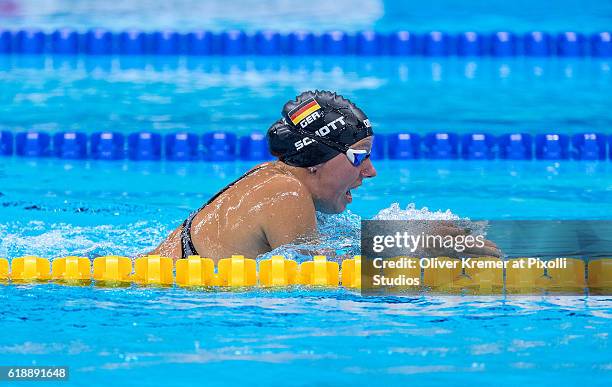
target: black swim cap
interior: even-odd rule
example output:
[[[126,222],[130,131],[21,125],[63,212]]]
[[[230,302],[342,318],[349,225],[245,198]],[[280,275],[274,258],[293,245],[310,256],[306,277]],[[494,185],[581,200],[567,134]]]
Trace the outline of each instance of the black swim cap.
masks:
[[[333,92],[316,90],[304,92],[285,104],[282,111],[283,118],[274,123],[268,130],[267,136],[271,154],[287,164],[299,167],[310,167],[327,161],[357,142],[373,134],[370,123],[366,115],[349,100]]]

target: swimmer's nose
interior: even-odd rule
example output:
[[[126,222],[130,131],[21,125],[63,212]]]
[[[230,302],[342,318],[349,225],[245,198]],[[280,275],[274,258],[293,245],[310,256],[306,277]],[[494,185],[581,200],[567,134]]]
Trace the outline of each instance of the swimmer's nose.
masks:
[[[376,170],[372,163],[371,158],[367,158],[362,165],[361,175],[366,178],[371,178],[376,176],[377,174]]]

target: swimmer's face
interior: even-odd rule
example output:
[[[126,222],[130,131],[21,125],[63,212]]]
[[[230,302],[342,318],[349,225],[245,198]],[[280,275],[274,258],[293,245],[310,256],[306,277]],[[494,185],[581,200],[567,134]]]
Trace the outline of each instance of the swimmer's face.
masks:
[[[315,191],[313,194],[315,201],[316,210],[327,213],[340,213],[344,211],[348,203],[352,202],[352,191],[362,184],[363,179],[376,176],[376,171],[369,157],[362,164],[357,167],[353,166],[347,158],[345,154],[340,154],[325,163],[317,167],[317,182]],[[373,135],[352,145],[350,148],[370,151],[372,146]]]

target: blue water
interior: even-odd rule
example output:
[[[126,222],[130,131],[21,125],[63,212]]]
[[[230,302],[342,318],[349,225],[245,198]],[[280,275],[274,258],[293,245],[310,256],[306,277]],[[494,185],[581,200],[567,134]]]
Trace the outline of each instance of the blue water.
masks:
[[[192,210],[198,207],[221,188],[244,173],[253,164],[241,163],[185,163],[159,162],[147,163],[125,162],[66,162],[57,160],[4,158],[0,163],[0,256],[11,258],[31,254],[49,257],[76,254],[91,256],[114,254],[135,255],[153,247],[182,222]],[[348,215],[328,217],[329,235],[332,239],[340,229],[345,229],[351,245],[359,246],[359,219],[372,217],[396,201],[403,209],[413,202],[418,208],[427,207],[433,211],[450,209],[456,214],[474,219],[610,219],[612,215],[612,166],[608,162],[594,163],[579,162],[441,161],[420,160],[408,162],[386,160],[373,162],[379,174],[354,192],[354,201],[349,207]],[[346,241],[336,240],[339,249]]]
[[[193,385],[195,380],[207,385],[339,385],[455,384],[508,385],[535,382],[539,385],[608,385],[612,369],[610,346],[612,299],[608,296],[570,297],[424,297],[370,298],[343,289],[326,291],[307,289],[214,293],[172,289],[0,285],[0,365],[70,365],[72,385]],[[461,133],[484,131],[496,134],[515,131],[576,133],[584,131],[611,132],[611,62],[591,59],[517,59],[507,60],[316,58],[301,59],[257,58],[77,58],[0,56],[0,128],[14,131],[111,130],[127,133],[145,129],[160,132],[226,130],[241,134],[265,130],[279,115],[282,103],[304,89],[329,87],[351,98],[370,116],[376,132],[449,130]],[[189,214],[219,189],[253,165],[246,163],[99,162],[11,158],[0,158],[0,256],[11,258],[32,254],[50,258],[68,255],[136,255],[155,246]],[[341,1],[298,4],[279,1],[265,9],[249,2],[131,1],[121,5],[92,1],[15,1],[19,10],[7,14],[9,0],[0,0],[0,19],[5,26],[138,28],[151,29],[236,28],[321,29],[502,30],[596,31],[610,29],[610,2],[529,1],[505,2],[385,2],[361,0],[358,4]],[[405,161],[373,160],[379,174],[353,193],[354,201],[345,215],[319,218],[324,245],[353,252],[358,244],[360,218],[370,218],[395,203],[446,211],[474,219],[612,219],[612,163],[566,161]]]
[[[350,98],[369,115],[377,132],[408,131],[422,133],[431,131],[450,130],[460,133],[479,131],[502,133],[521,131],[536,133],[555,131],[566,133],[597,131],[608,133],[612,127],[610,90],[612,86],[611,61],[590,59],[483,59],[475,60],[418,58],[414,59],[316,58],[301,59],[187,58],[89,58],[0,56],[0,102],[4,106],[0,129],[57,131],[78,130],[90,133],[99,130],[114,130],[127,133],[142,130],[151,130],[160,132],[225,130],[243,134],[255,131],[265,131],[280,115],[281,107],[288,99],[306,89],[332,89]]]
[[[68,27],[84,29],[94,27],[102,27],[115,30],[131,28],[146,30],[172,29],[181,31],[195,29],[221,30],[231,28],[250,30],[273,29],[280,31],[303,29],[319,31],[337,29],[349,31],[372,29],[383,31],[400,30],[424,31],[443,30],[451,32],[509,30],[520,32],[539,30],[550,31],[571,31],[592,32],[609,30],[612,13],[612,5],[609,1],[585,0],[578,2],[567,0],[517,0],[510,2],[502,0],[470,0],[459,2],[452,0],[432,0],[427,2],[394,0],[311,0],[307,2],[290,2],[282,0],[270,0],[263,3],[256,0],[220,1],[177,0],[170,2],[163,0],[130,0],[119,4],[94,0],[58,0],[41,2],[37,0],[0,0],[0,19],[5,27],[37,27],[45,29]],[[1,6],[12,3],[13,7]]]
[[[537,381],[537,385],[574,385],[603,386],[608,384],[612,365],[609,343],[611,299],[602,297],[516,298],[365,298],[342,291],[322,292],[313,291],[228,293],[208,293],[161,289],[94,289],[42,285],[26,287],[8,287],[0,292],[0,312],[4,334],[0,346],[0,364],[53,364],[70,365],[71,385],[109,385],[121,380],[123,385],[148,386],[167,385],[282,385],[299,386],[348,384],[355,385],[397,385],[407,383],[423,385],[457,384],[511,385]]]
[[[70,365],[72,385],[108,385],[120,380],[135,386],[192,385],[195,380],[205,380],[205,385],[336,385],[340,383],[371,385],[372,381],[393,385],[410,382],[424,385],[481,383],[506,386],[536,380],[543,385],[607,385],[612,367],[609,345],[612,314],[612,299],[608,296],[570,297],[541,296],[525,297],[445,297],[437,296],[382,298],[363,297],[346,290],[317,291],[310,289],[213,293],[178,289],[66,287],[56,285],[0,286],[0,364]],[[0,162],[0,256],[15,257],[30,253],[46,257],[73,255],[136,254],[150,249],[220,186],[242,173],[248,164],[80,162],[49,160],[21,160],[16,158]],[[453,210],[456,214],[478,218],[610,218],[612,211],[610,167],[609,163],[485,162],[420,161],[408,163],[386,161],[377,163],[380,175],[355,192],[350,213],[321,220],[324,244],[349,251],[358,246],[359,216],[370,217],[393,202]]]

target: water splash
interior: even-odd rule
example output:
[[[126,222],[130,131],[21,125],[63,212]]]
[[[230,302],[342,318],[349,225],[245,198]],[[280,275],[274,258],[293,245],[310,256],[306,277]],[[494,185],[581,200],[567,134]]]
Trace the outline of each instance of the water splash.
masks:
[[[405,210],[402,210],[399,203],[393,203],[390,207],[381,210],[372,218],[375,220],[446,220],[451,221],[470,220],[467,218],[461,218],[457,215],[453,213],[448,209],[445,211],[437,210],[433,212],[426,207],[417,210],[415,203],[409,203]]]
[[[172,230],[168,226],[155,221],[143,221],[111,225],[79,226],[67,223],[54,223],[39,221],[21,222],[18,221],[0,225],[0,257],[13,258],[21,256],[32,255],[49,258],[74,255],[93,258],[98,256],[113,255],[134,256],[150,250]]]
[[[266,259],[274,255],[281,255],[299,262],[311,259],[312,255],[326,255],[336,260],[342,259],[356,255],[360,255],[361,231],[360,233],[361,217],[348,210],[341,214],[333,215],[317,213],[317,220],[319,228],[319,238],[315,240],[300,241],[282,246],[257,258]],[[402,220],[421,221],[442,220],[447,221],[459,227],[473,230],[473,232],[485,234],[484,224],[474,222],[466,217],[460,217],[449,210],[443,211],[439,210],[431,211],[426,207],[417,210],[415,203],[410,203],[403,211],[398,203],[393,203],[387,208],[382,209],[372,219],[377,220]],[[425,229],[426,221],[421,227]]]

